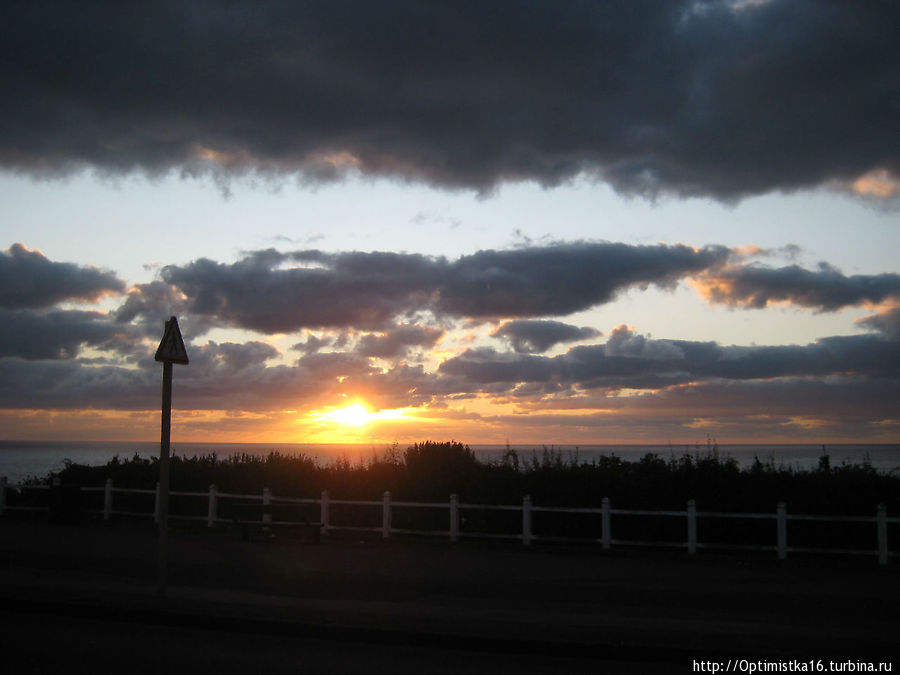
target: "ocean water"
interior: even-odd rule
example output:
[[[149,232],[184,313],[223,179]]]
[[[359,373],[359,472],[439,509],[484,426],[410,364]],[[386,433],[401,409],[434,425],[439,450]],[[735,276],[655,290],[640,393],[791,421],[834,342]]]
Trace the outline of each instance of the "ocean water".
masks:
[[[158,442],[62,441],[0,441],[0,476],[5,476],[10,483],[17,483],[28,477],[43,477],[64,467],[66,461],[88,465],[103,465],[117,455],[123,459],[138,455],[144,458],[159,456]],[[389,451],[390,444],[304,444],[172,443],[172,453],[186,457],[215,454],[220,458],[241,453],[263,455],[276,451],[284,454],[305,455],[324,465],[339,459],[353,463],[366,462]],[[705,445],[568,445],[516,444],[511,446],[518,454],[521,462],[541,461],[545,451],[559,453],[564,461],[590,461],[599,457],[614,455],[628,461],[636,461],[651,451],[666,459],[686,454],[703,456],[710,452]],[[822,444],[800,445],[719,445],[718,450],[720,457],[732,458],[745,468],[751,466],[757,457],[762,462],[799,469],[811,469],[816,467],[823,452]],[[876,445],[833,444],[824,446],[832,466],[869,464],[878,471],[900,473],[900,444]],[[506,450],[506,445],[469,445],[482,461],[498,461]]]

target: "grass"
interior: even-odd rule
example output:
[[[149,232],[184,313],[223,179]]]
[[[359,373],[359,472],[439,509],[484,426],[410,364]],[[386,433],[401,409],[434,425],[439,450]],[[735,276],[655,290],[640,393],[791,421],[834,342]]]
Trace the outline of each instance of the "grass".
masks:
[[[886,505],[890,514],[900,512],[900,476],[876,472],[869,464],[832,466],[826,453],[816,469],[805,470],[757,460],[750,468],[741,468],[735,460],[721,457],[713,444],[704,451],[663,456],[651,452],[634,462],[612,455],[586,460],[548,447],[524,460],[510,447],[501,459],[493,462],[480,461],[466,444],[455,441],[442,442],[426,441],[401,450],[396,445],[384,453],[355,464],[340,458],[324,466],[307,456],[272,452],[264,456],[242,453],[222,458],[214,454],[171,458],[171,489],[175,491],[204,491],[213,483],[223,492],[256,493],[268,486],[276,496],[315,497],[327,489],[333,498],[374,500],[389,490],[397,501],[445,501],[455,492],[464,503],[517,504],[528,494],[536,505],[598,507],[605,496],[618,508],[683,509],[690,498],[704,511],[772,512],[779,501],[787,502],[790,513],[872,515],[880,502]],[[68,463],[62,471],[32,481],[46,484],[58,476],[62,482],[97,487],[111,477],[117,487],[152,488],[158,479],[158,459],[115,457],[103,466],[90,466]]]

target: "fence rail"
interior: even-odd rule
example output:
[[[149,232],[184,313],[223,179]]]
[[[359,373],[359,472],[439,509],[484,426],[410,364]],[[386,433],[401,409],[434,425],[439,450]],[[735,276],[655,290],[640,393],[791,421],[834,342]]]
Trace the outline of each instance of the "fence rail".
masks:
[[[224,500],[259,502],[263,506],[318,505],[319,509],[319,524],[323,532],[336,531],[379,532],[386,540],[394,534],[447,537],[453,543],[461,538],[519,540],[527,547],[536,541],[598,543],[605,549],[615,546],[661,547],[683,548],[692,556],[702,549],[774,551],[779,559],[785,559],[788,553],[875,555],[880,565],[886,565],[890,557],[898,556],[888,547],[888,525],[900,523],[900,517],[888,517],[886,507],[880,504],[873,516],[789,514],[785,502],[779,502],[774,513],[751,513],[698,511],[694,500],[689,500],[684,510],[613,509],[608,498],[603,499],[600,507],[534,506],[530,496],[524,496],[521,505],[461,504],[456,494],[451,495],[448,502],[416,502],[394,501],[390,492],[385,492],[381,501],[332,499],[326,490],[317,498],[274,497],[268,487],[255,494],[220,493],[215,485],[210,485],[207,492],[170,491],[170,496],[206,500],[206,515],[194,515],[170,512],[169,518],[176,520],[203,521],[211,528],[219,524],[238,522],[236,518],[220,518],[219,505]],[[871,549],[795,546],[788,546],[788,525],[790,522],[875,523],[875,547]],[[107,521],[113,516],[147,517],[159,522],[159,485],[154,489],[115,488],[111,479],[102,487],[83,487],[81,491],[103,493],[102,509],[84,509],[85,512],[99,514]],[[700,519],[774,520],[776,524],[773,544],[739,544],[698,541],[698,523]],[[679,518],[685,521],[686,537],[685,541],[628,539],[613,538],[613,516]],[[547,533],[535,534],[533,527],[534,513],[594,515],[600,519],[600,537],[566,537]],[[519,512],[522,527],[516,533],[461,530],[461,511]],[[394,514],[397,509],[448,510],[447,529],[424,529],[393,526]],[[332,506],[378,507],[381,511],[381,526],[337,524],[332,517]],[[8,504],[8,492],[48,491],[61,486],[9,484],[4,476],[0,480],[0,516],[6,511],[49,511],[51,506]],[[146,511],[112,508],[115,494],[154,495],[154,509]],[[262,511],[261,523],[299,525],[309,521],[272,520],[272,514]]]

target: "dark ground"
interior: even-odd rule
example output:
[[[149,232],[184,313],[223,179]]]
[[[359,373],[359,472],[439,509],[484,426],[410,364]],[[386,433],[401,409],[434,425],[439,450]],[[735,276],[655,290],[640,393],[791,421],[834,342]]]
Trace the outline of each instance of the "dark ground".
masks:
[[[288,534],[242,542],[238,532],[174,526],[170,533],[169,591],[164,599],[155,594],[157,530],[145,521],[95,522],[63,526],[6,515],[0,518],[0,614],[3,663],[21,663],[15,672],[67,672],[73,664],[86,664],[97,673],[121,668],[134,672],[313,672],[317,673],[570,672],[694,673],[693,661],[845,659],[875,661],[894,658],[900,625],[900,575],[896,558],[884,569],[872,558],[793,557],[780,563],[767,555],[686,554],[652,550],[604,552],[598,548],[498,544],[349,537],[327,538],[318,546],[299,542]]]

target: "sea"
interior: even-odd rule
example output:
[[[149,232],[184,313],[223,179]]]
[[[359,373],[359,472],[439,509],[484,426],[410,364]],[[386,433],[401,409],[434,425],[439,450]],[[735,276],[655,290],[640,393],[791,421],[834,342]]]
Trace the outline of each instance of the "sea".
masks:
[[[0,475],[13,485],[29,478],[43,478],[64,468],[66,462],[94,466],[104,465],[117,455],[121,460],[133,457],[151,458],[159,456],[159,442],[105,441],[22,441],[0,440]],[[900,444],[803,444],[783,445],[763,444],[717,445],[718,455],[723,458],[732,458],[742,467],[750,467],[757,458],[763,463],[800,470],[816,468],[823,453],[827,453],[832,467],[843,465],[868,465],[879,472],[900,474]],[[184,457],[215,455],[220,458],[242,453],[264,456],[272,452],[309,457],[323,466],[338,460],[353,464],[366,463],[389,452],[392,444],[212,443],[172,443],[172,453]],[[559,456],[565,462],[588,462],[603,456],[616,456],[626,461],[636,461],[650,452],[667,459],[687,454],[701,457],[709,455],[712,449],[705,444],[684,445],[552,445],[525,443],[508,446],[517,452],[521,463],[542,460],[547,452],[552,457]],[[507,445],[472,445],[470,447],[481,461],[492,462],[499,461],[507,450]],[[401,451],[407,446],[399,445]]]

